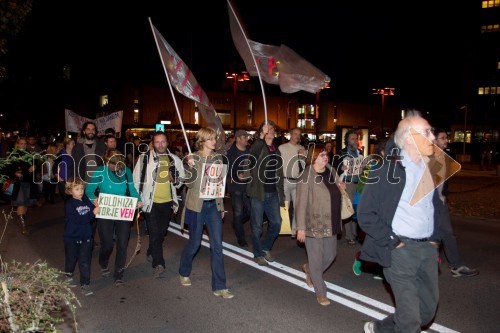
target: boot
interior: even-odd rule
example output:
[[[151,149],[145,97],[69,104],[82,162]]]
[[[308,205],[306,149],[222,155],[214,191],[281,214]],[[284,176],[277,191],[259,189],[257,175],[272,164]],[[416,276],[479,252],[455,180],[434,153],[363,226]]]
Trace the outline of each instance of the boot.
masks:
[[[18,221],[21,228],[21,231],[23,235],[29,235],[29,231],[26,224],[26,214],[22,214],[24,215],[18,215]]]

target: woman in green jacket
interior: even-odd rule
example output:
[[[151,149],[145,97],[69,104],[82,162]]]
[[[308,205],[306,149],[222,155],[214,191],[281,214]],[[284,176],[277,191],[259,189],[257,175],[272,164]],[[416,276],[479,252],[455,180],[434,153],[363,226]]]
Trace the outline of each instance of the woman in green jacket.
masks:
[[[99,194],[102,193],[133,197],[137,198],[139,201],[137,205],[140,208],[142,204],[140,197],[134,186],[131,170],[125,165],[125,156],[115,149],[108,149],[103,157],[104,166],[99,166],[94,172],[90,181],[85,190],[85,193],[91,201],[97,201]],[[114,248],[113,238],[115,232],[116,234],[116,253],[114,271],[114,280],[116,285],[123,284],[123,274],[125,265],[128,242],[130,235],[130,221],[97,218],[97,226],[101,243],[99,257],[99,263],[103,277],[107,277],[111,274],[108,267],[109,259]]]

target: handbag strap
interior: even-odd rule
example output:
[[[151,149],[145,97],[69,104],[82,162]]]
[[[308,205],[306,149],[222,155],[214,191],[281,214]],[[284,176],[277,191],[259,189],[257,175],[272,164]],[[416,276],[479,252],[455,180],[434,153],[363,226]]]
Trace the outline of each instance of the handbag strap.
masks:
[[[142,165],[140,181],[139,188],[139,193],[142,194],[146,172],[147,164],[147,154],[144,154],[143,158],[142,162],[143,161]]]
[[[126,196],[130,196],[129,180],[128,179],[127,171],[125,170],[126,187]]]

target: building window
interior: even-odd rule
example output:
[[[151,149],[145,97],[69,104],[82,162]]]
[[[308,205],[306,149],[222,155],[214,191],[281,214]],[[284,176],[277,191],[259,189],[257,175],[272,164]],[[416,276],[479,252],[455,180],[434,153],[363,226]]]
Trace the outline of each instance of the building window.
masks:
[[[100,98],[100,107],[103,107],[109,104],[109,102],[108,95],[101,95]]]
[[[499,7],[500,5],[500,0],[484,0],[486,1],[482,1],[482,8],[486,8]]]
[[[491,24],[489,25],[485,25],[481,26],[481,33],[497,32],[500,31],[500,24]]]
[[[500,94],[500,87],[479,87],[478,90],[478,95],[495,95]]]
[[[251,127],[253,124],[253,103],[252,99],[249,99],[247,105],[247,125]]]
[[[231,114],[230,112],[225,110],[220,110],[222,111],[216,111],[218,116],[220,119],[223,126],[231,126]]]
[[[467,130],[465,135],[463,130],[456,130],[454,133],[453,142],[464,142],[464,137],[465,137],[465,141],[466,143],[470,143],[471,141],[471,131]]]
[[[140,99],[136,98],[134,100],[134,106],[133,111],[134,111],[133,115],[134,119],[134,124],[138,125],[139,123],[139,100]]]

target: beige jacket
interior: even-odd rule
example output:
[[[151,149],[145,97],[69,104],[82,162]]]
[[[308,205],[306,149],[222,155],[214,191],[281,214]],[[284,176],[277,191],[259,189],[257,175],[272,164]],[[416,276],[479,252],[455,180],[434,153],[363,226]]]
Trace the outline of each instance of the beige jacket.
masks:
[[[201,212],[203,204],[203,199],[200,199],[199,195],[200,193],[201,182],[202,166],[206,161],[206,157],[200,154],[199,150],[198,152],[193,153],[194,157],[194,167],[186,167],[186,178],[184,182],[188,188],[185,200],[184,210],[182,215],[181,224],[181,230],[183,229],[184,223],[185,210],[186,208],[196,212]],[[216,200],[217,210],[221,212],[225,210],[224,209],[223,198],[218,198],[214,200]],[[214,159],[218,164],[223,162],[222,155],[216,155]]]

